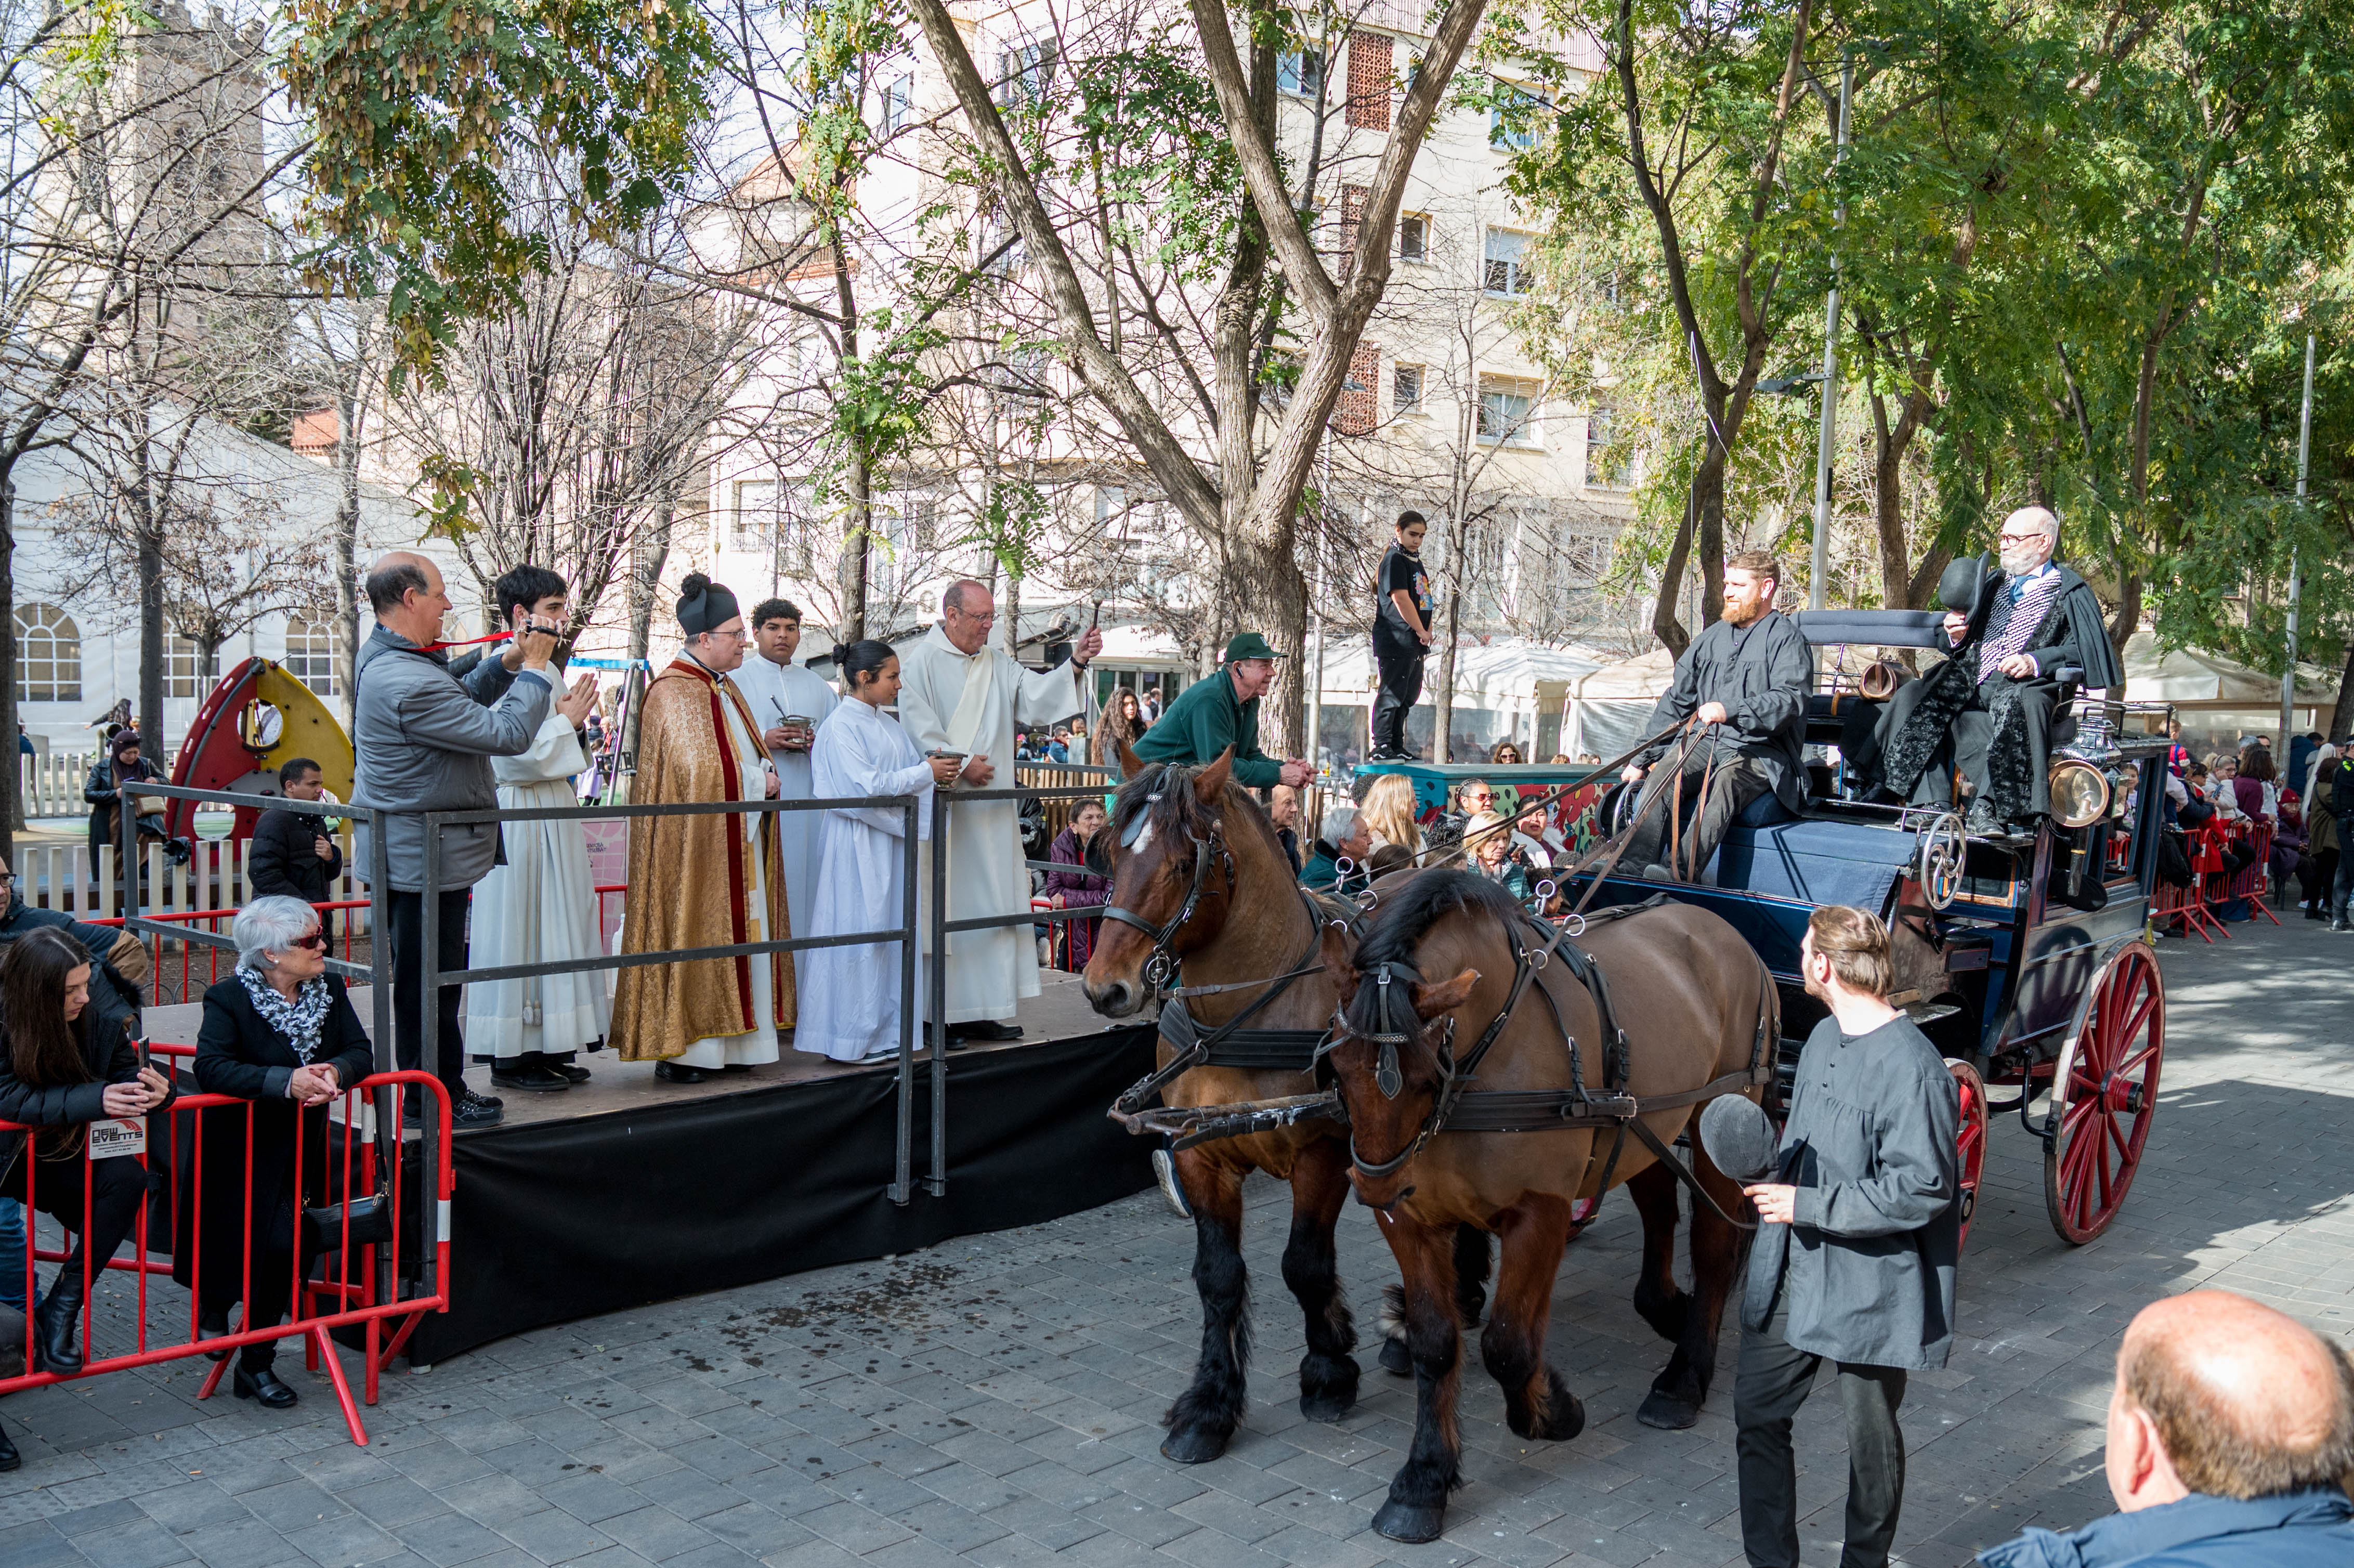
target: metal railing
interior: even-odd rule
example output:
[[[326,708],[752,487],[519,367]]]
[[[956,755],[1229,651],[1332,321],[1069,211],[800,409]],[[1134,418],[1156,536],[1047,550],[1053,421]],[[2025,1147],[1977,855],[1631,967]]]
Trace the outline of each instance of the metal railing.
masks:
[[[440,1060],[440,991],[449,986],[721,959],[758,958],[831,948],[897,943],[901,949],[895,1172],[887,1192],[895,1203],[908,1204],[918,1183],[928,1195],[945,1194],[948,1181],[946,967],[948,938],[957,933],[1090,919],[1102,916],[1103,905],[1055,909],[1032,909],[1025,889],[1020,911],[949,921],[946,894],[949,840],[960,808],[1034,800],[1054,803],[1102,797],[1106,782],[1061,786],[937,790],[929,870],[930,928],[925,929],[917,796],[396,811],[364,804],[272,800],[273,807],[314,814],[337,814],[367,823],[366,868],[372,940],[366,966],[329,957],[329,970],[370,982],[376,1063],[380,1071],[396,1066],[389,898],[392,890],[382,827],[397,818],[418,821],[426,848],[419,895],[419,1068],[433,1074]],[[439,960],[444,830],[510,823],[758,815],[879,808],[902,813],[902,895],[896,922],[874,930],[651,951],[606,953],[555,961],[441,969]],[[931,1051],[928,1171],[918,1179],[915,1168],[916,1023],[924,1017]],[[234,948],[227,935],[155,917],[136,907],[141,891],[125,885],[125,928],[215,947]],[[195,799],[200,792],[149,781],[130,787],[136,795]],[[917,994],[917,956],[927,949],[935,956],[922,999]],[[1073,766],[1056,771],[1109,780],[1110,770]],[[378,1115],[379,1137],[394,1123]],[[1007,845],[1013,859],[1021,860],[1018,842]],[[132,811],[122,818],[135,832]]]

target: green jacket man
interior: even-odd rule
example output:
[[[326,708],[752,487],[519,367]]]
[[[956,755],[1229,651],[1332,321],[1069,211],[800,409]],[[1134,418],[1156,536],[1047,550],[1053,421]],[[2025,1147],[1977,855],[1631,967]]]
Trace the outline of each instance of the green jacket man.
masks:
[[[1260,751],[1257,736],[1258,700],[1271,683],[1277,654],[1259,633],[1243,631],[1228,641],[1222,670],[1185,689],[1132,747],[1140,760],[1198,765],[1212,762],[1230,746],[1234,748],[1232,779],[1246,788],[1264,789],[1281,783],[1299,788],[1310,782],[1310,769],[1306,761],[1272,759]]]

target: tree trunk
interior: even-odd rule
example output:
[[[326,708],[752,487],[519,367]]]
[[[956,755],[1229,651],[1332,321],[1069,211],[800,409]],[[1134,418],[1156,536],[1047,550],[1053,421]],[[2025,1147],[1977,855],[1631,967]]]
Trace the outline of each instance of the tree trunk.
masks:
[[[1000,611],[1000,629],[1004,650],[1010,657],[1019,661],[1021,638],[1019,626],[1022,578],[1009,565],[1006,571],[1002,607]]]
[[[1439,623],[1430,628],[1437,641],[1438,665],[1436,692],[1432,694],[1433,718],[1432,762],[1442,764],[1452,761],[1451,747],[1454,683],[1468,551],[1468,485],[1458,480],[1443,541],[1444,552],[1437,577],[1446,595]]]
[[[1204,651],[1212,659],[1222,653],[1225,636],[1239,630],[1257,630],[1266,637],[1278,656],[1276,679],[1261,703],[1259,744],[1268,755],[1287,759],[1303,755],[1300,740],[1304,720],[1304,682],[1300,666],[1305,640],[1306,583],[1297,562],[1293,530],[1246,526],[1236,529],[1228,547],[1235,620],[1214,630],[1214,646]]]
[[[339,388],[337,463],[341,487],[333,540],[334,620],[332,667],[347,734],[355,732],[356,659],[359,642],[356,553],[360,511],[357,473],[358,452],[355,397],[348,387]]]
[[[1689,563],[1692,542],[1694,502],[1692,494],[1688,493],[1687,507],[1675,535],[1667,561],[1663,565],[1651,625],[1655,634],[1674,657],[1681,657],[1691,636],[1675,613]]]
[[[0,800],[0,855],[15,865],[14,826],[23,815],[23,768],[13,740],[17,727],[16,683],[19,649],[15,632],[13,561],[15,485],[12,479],[0,480],[0,735],[9,738],[11,753],[16,753],[16,764],[5,770],[5,783]]]
[[[139,588],[140,662],[137,706],[139,729],[146,755],[161,768],[169,742],[164,732],[165,633],[161,538],[156,520],[144,494],[137,502],[142,515],[138,523],[137,567]]]
[[[2326,736],[2333,741],[2354,732],[2354,638],[2349,638],[2344,668],[2341,677],[2340,694],[2335,705]],[[12,694],[14,679],[10,679],[0,688]]]
[[[652,620],[669,549],[675,512],[675,499],[665,501],[657,513],[656,520],[636,548],[637,565],[631,579],[629,595],[631,618],[629,656],[632,665],[626,677],[627,718],[616,770],[617,780],[633,772],[640,737],[642,701],[647,676],[638,666],[650,659]],[[629,797],[625,787],[618,795],[625,802]]]
[[[844,644],[861,641],[868,635],[867,618],[871,560],[871,539],[868,525],[872,512],[871,480],[864,458],[854,454],[850,460],[848,481],[850,516],[847,536],[849,558],[846,565]]]

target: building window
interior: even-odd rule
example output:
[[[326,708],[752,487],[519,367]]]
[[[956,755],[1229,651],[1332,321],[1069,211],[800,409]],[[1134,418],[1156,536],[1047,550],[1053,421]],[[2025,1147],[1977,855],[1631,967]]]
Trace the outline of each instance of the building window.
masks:
[[[737,481],[730,521],[728,549],[745,552],[758,552],[764,550],[772,535],[777,505],[778,486],[774,480]]]
[[[1421,263],[1427,260],[1428,218],[1424,214],[1405,214],[1401,216],[1398,227],[1398,257],[1401,261]]]
[[[894,134],[906,124],[911,113],[913,77],[903,75],[885,84],[881,90],[880,101],[881,132],[886,137]]]
[[[1122,518],[1129,506],[1126,487],[1098,484],[1094,489],[1094,522],[1099,529]]]
[[[1393,376],[1393,406],[1395,412],[1401,414],[1417,413],[1421,411],[1424,390],[1424,366],[1400,364],[1394,367]]]
[[[1284,53],[1278,57],[1278,87],[1280,91],[1312,100],[1320,99],[1324,86],[1324,57],[1320,50],[1305,49]]]
[[[197,698],[206,695],[219,677],[217,649],[209,659],[201,659],[196,642],[184,637],[170,636],[165,639],[164,694],[167,698]]]
[[[1498,84],[1498,101],[1490,106],[1490,145],[1496,149],[1526,152],[1534,146],[1537,139],[1537,116],[1547,105],[1543,98],[1523,89],[1501,83]]]
[[[1484,376],[1480,380],[1477,434],[1479,440],[1518,446],[1535,445],[1534,416],[1537,388],[1529,382],[1510,377]]]
[[[1615,412],[1606,408],[1590,410],[1586,422],[1586,483],[1591,486],[1617,489],[1627,488],[1631,477],[1631,455],[1616,450],[1617,434]]]
[[[1487,294],[1501,296],[1516,296],[1529,292],[1528,234],[1501,228],[1489,228],[1486,233],[1483,287]]]
[[[334,670],[335,635],[332,622],[296,612],[288,616],[284,668],[319,697],[337,695]]]
[[[1345,114],[1346,123],[1352,127],[1385,132],[1389,127],[1393,66],[1393,41],[1388,37],[1352,32],[1349,41],[1348,95]]]
[[[14,617],[18,651],[16,697],[19,702],[81,702],[80,636],[75,621],[62,609],[50,604],[36,602],[17,606]]]
[[[1034,108],[1044,101],[1049,86],[1055,59],[1055,43],[1050,38],[1023,43],[1001,50],[999,58],[1000,78],[997,101],[1002,109],[1025,104]]]

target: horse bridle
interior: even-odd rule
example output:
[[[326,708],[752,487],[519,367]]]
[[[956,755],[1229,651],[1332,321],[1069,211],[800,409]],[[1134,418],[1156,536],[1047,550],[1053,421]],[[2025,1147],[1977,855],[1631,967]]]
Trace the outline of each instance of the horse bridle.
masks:
[[[1404,1088],[1398,1049],[1419,1036],[1423,1022],[1409,1001],[1402,1000],[1405,986],[1421,983],[1421,977],[1410,965],[1395,960],[1377,964],[1363,977],[1375,985],[1376,1032],[1358,1036],[1350,1031],[1341,1007],[1336,1007],[1329,1037],[1316,1053],[1315,1066],[1320,1083],[1331,1073],[1326,1059],[1331,1050],[1347,1039],[1363,1039],[1379,1046],[1374,1075],[1375,1086],[1386,1099],[1394,1100]],[[1453,1050],[1456,1019],[1450,1014],[1445,1019],[1442,1038],[1434,1052],[1440,1077],[1431,1108],[1411,1142],[1391,1160],[1373,1164],[1362,1160],[1352,1130],[1348,1146],[1352,1167],[1363,1175],[1377,1178],[1394,1173],[1422,1150],[1444,1125],[1458,1092],[1458,1070]],[[1401,1025],[1395,1009],[1404,1006],[1406,1022]]]
[[[1232,856],[1214,826],[1206,837],[1186,832],[1194,847],[1194,863],[1189,891],[1175,916],[1159,927],[1130,909],[1116,905],[1107,905],[1102,918],[1125,924],[1143,933],[1152,943],[1152,950],[1141,971],[1146,984],[1159,992],[1177,969],[1178,957],[1172,946],[1176,938],[1195,914],[1204,896],[1214,853],[1222,865],[1227,892],[1231,893],[1235,885],[1235,873]],[[1148,810],[1162,798],[1173,765],[1164,765],[1162,779],[1148,797],[1143,810]]]

